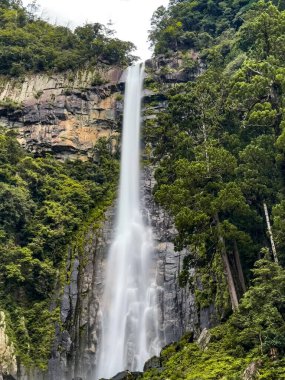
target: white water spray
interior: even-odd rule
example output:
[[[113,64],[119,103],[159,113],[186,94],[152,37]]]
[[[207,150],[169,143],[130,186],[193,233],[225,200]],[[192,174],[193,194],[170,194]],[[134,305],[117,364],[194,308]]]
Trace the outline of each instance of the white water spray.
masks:
[[[153,249],[151,229],[145,225],[141,210],[139,185],[140,179],[140,128],[142,87],[145,67],[141,64],[129,68],[126,86],[123,131],[120,185],[118,213],[115,238],[111,246],[107,262],[102,310],[102,338],[99,346],[96,378],[109,378],[124,370],[141,371],[146,360],[152,356],[159,354],[160,346],[157,311],[155,275],[151,269],[151,264]]]

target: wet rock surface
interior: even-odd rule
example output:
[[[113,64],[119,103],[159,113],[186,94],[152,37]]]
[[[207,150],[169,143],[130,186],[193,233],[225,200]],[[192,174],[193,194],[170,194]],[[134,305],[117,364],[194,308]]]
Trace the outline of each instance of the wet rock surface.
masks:
[[[204,68],[204,64],[201,60],[198,53],[193,50],[189,50],[183,54],[180,52],[173,53],[171,56],[160,55],[152,59],[146,60],[146,68],[147,72],[151,72],[151,74],[158,82],[163,83],[183,83],[195,80],[195,78],[203,72]]]
[[[124,371],[119,373],[110,379],[105,379],[103,378],[99,380],[137,380],[142,378],[143,373],[141,372],[134,372]]]
[[[124,371],[111,378],[111,380],[133,380],[140,379],[142,377],[142,373],[140,372],[134,372]]]
[[[70,258],[67,264],[67,272],[71,273],[68,283],[65,287],[61,303],[61,316],[64,329],[58,329],[49,366],[48,380],[70,380],[80,376],[83,380],[93,380],[96,363],[96,352],[101,333],[100,301],[103,293],[104,273],[106,258],[113,237],[113,223],[115,212],[115,207],[111,207],[106,215],[106,219],[101,229],[96,231],[90,229],[85,239],[83,261],[74,253],[70,252]],[[199,331],[199,319],[193,294],[187,289],[181,289],[177,281],[182,264],[183,258],[188,252],[175,252],[172,240],[176,233],[171,219],[154,201],[151,194],[153,183],[153,168],[146,168],[141,183],[146,213],[145,214],[152,226],[155,249],[153,263],[153,269],[156,273],[158,287],[159,316],[161,329],[160,334],[162,346],[178,340],[186,331]],[[160,358],[153,358],[147,363],[145,368],[160,368]],[[138,377],[122,377],[122,379],[132,379]]]
[[[102,228],[95,230],[91,227],[84,239],[83,249],[84,253],[78,257],[76,252],[70,252],[70,258],[67,264],[67,272],[71,270],[70,278],[64,290],[61,305],[61,317],[64,328],[60,329],[58,328],[52,352],[52,357],[49,363],[49,369],[46,379],[51,380],[69,380],[74,379],[93,380],[96,361],[96,352],[99,336],[101,330],[100,325],[101,323],[99,311],[99,304],[103,288],[103,278],[105,258],[111,243],[113,227],[114,208],[110,208],[106,214],[106,218]]]
[[[162,367],[161,358],[156,356],[151,358],[145,363],[143,370],[144,372],[149,370],[152,369],[160,369]]]
[[[173,221],[169,215],[160,207],[155,202],[152,195],[152,190],[155,183],[153,176],[154,168],[149,167],[144,170],[143,188],[144,190],[144,204],[148,212],[150,222],[152,226],[155,249],[154,255],[156,262],[156,277],[159,288],[158,300],[160,313],[161,339],[163,346],[176,341],[187,331],[195,331],[199,329],[199,319],[194,297],[189,288],[180,288],[178,281],[179,274],[182,269],[183,261],[184,257],[189,253],[185,250],[178,252],[175,251],[173,242],[176,235],[176,230],[174,227]]]
[[[121,71],[114,71],[109,79],[109,83],[101,86],[91,86],[91,78],[87,75],[80,81],[77,77],[70,89],[65,80],[59,77],[45,80],[39,76],[29,83],[24,83],[21,89],[14,89],[7,85],[0,95],[0,99],[8,98],[21,100],[22,105],[18,110],[0,106],[0,123],[18,131],[19,141],[27,150],[39,154],[50,152],[60,159],[72,158],[87,159],[93,154],[93,147],[99,137],[111,137],[117,134],[123,107],[122,100],[118,98],[124,87],[124,79]],[[94,380],[97,348],[101,332],[100,302],[103,290],[105,261],[113,236],[115,206],[107,211],[105,221],[99,230],[91,227],[84,238],[83,246],[78,250],[70,250],[66,264],[66,284],[60,297],[61,311],[61,320],[57,327],[47,374],[18,374],[17,380]],[[176,233],[171,217],[155,203],[152,194],[154,183],[153,172],[155,168],[149,167],[144,170],[141,186],[146,219],[152,226],[155,247],[154,251],[153,266],[158,286],[160,337],[163,346],[176,341],[188,331],[193,331],[196,338],[204,327],[210,326],[211,309],[197,310],[193,293],[187,288],[179,288],[178,279],[187,251],[175,252],[173,243]],[[162,59],[150,63],[160,79],[168,82],[179,80],[162,76],[161,68],[168,65],[172,70],[171,74],[180,76],[180,80],[188,81],[190,77],[186,77],[181,68],[181,61],[177,62],[176,58],[169,61]],[[145,95],[145,102],[159,101],[159,104],[148,117],[155,117],[155,112],[161,112],[166,105],[165,96],[147,91]],[[123,372],[112,379],[137,379],[141,375]],[[159,358],[153,358],[145,365],[149,368],[157,368]]]

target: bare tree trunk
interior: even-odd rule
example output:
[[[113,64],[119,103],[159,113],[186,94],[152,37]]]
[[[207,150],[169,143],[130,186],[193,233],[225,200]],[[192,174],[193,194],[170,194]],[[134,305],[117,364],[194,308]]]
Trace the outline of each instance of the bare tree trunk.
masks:
[[[267,228],[270,240],[272,251],[274,257],[274,261],[278,264],[278,260],[277,253],[275,245],[273,236],[272,229],[269,216],[267,204],[264,201],[263,203],[264,211],[266,220]]]
[[[233,311],[237,310],[239,306],[237,294],[236,289],[234,282],[227,253],[226,248],[225,241],[223,237],[219,232],[219,241],[221,248],[222,257],[227,280],[228,288],[229,292]],[[219,216],[216,214],[215,218],[219,229]]]
[[[238,276],[243,293],[247,290],[246,289],[245,281],[241,264],[240,257],[236,240],[234,240],[234,255],[236,266],[237,266]]]
[[[223,237],[219,236],[221,237],[219,237],[222,248],[222,257],[226,274],[229,292],[233,311],[237,310],[239,306],[237,294],[234,282],[234,280],[232,275],[230,266],[227,254],[225,247],[225,243]]]
[[[203,136],[205,145],[205,155],[207,167],[207,171],[209,174],[210,170],[209,157],[208,153],[207,144],[207,136],[205,124],[203,122],[202,127]]]

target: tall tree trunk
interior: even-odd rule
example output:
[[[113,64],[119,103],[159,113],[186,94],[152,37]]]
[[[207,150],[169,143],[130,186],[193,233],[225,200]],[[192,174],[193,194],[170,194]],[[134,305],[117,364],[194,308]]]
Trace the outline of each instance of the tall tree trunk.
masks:
[[[243,293],[246,292],[246,286],[243,272],[241,262],[240,257],[236,240],[234,240],[234,256],[237,269],[239,281],[242,289]]]
[[[207,173],[211,172],[210,171],[209,157],[208,153],[207,144],[207,138],[206,127],[204,123],[202,125],[202,129],[203,135],[205,146],[205,155],[207,167]]]
[[[227,280],[228,288],[229,292],[233,311],[237,310],[239,306],[238,299],[238,298],[235,285],[231,270],[229,261],[226,249],[225,241],[223,237],[219,231],[219,241],[221,248],[222,257]],[[219,230],[219,219],[218,215],[216,215],[216,219]]]
[[[272,229],[269,216],[268,209],[266,202],[263,202],[264,211],[266,220],[267,228],[268,233],[269,235],[272,251],[274,257],[274,261],[278,264],[278,260],[277,253],[275,245],[273,236]]]
[[[222,249],[222,257],[226,274],[229,292],[233,311],[237,310],[239,306],[237,294],[230,266],[228,257],[225,246],[224,238],[221,236],[219,237]]]

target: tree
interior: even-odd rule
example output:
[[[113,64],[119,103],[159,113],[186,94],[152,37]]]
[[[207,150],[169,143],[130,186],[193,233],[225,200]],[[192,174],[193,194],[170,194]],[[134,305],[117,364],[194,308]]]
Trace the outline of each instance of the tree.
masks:
[[[248,51],[254,43],[255,47],[251,52],[251,55],[258,59],[266,59],[270,56],[273,56],[279,59],[283,59],[285,52],[283,41],[284,41],[285,25],[285,19],[284,12],[280,12],[277,7],[270,2],[268,3],[264,1],[258,1],[247,14],[246,21],[239,31],[239,45],[244,51]]]
[[[0,68],[0,74],[12,76],[23,76],[27,72],[44,72],[48,70],[60,71],[69,70],[73,70],[91,65],[99,61],[106,65],[110,65],[114,64],[124,66],[128,65],[136,59],[131,53],[135,48],[131,42],[122,41],[114,37],[111,31],[101,24],[97,23],[91,24],[87,24],[81,27],[77,27],[74,32],[66,27],[52,25],[35,15],[36,10],[33,6],[28,8],[23,7],[20,1],[8,1],[0,4],[0,55],[1,59]]]
[[[81,245],[82,241],[75,241],[78,231],[90,217],[92,212],[94,224],[98,225],[106,206],[113,198],[118,171],[118,164],[107,140],[99,142],[96,150],[100,158],[98,162],[91,161],[83,162],[61,162],[50,156],[36,158],[22,149],[13,133],[0,130],[0,299],[1,307],[10,317],[9,331],[13,331],[13,341],[22,364],[29,368],[46,368],[54,335],[55,322],[59,320],[59,308],[50,309],[50,301],[56,284],[58,284],[62,269],[65,265],[67,248],[77,244]]]
[[[252,214],[240,189],[234,181],[234,175],[237,164],[236,159],[227,151],[208,142],[194,148],[194,159],[190,161],[183,159],[176,161],[176,180],[170,185],[162,185],[156,192],[156,199],[174,214],[179,235],[177,239],[177,249],[189,245],[193,255],[202,258],[206,249],[206,256],[210,260],[211,255],[219,254],[222,258],[233,309],[237,309],[239,298],[228,255],[228,247],[232,244],[235,248],[234,262],[238,269],[240,287],[244,292],[245,284],[237,246],[240,224],[235,224],[237,219],[251,217]],[[226,232],[232,224],[235,228],[235,234]]]
[[[260,136],[253,140],[244,150],[240,152],[240,164],[238,170],[242,180],[241,185],[249,201],[255,204],[256,208],[260,210],[264,209],[264,216],[267,227],[268,237],[269,238],[274,259],[278,264],[278,260],[268,209],[268,202],[270,206],[275,201],[281,179],[276,162],[276,151],[274,145],[274,136]]]
[[[240,305],[239,312],[232,316],[231,323],[237,331],[236,341],[248,350],[250,348],[257,347],[260,353],[274,356],[285,353],[285,341],[284,337],[285,327],[284,313],[285,307],[285,272],[280,266],[266,259],[257,261],[253,270],[254,277],[253,284],[246,293]]]

